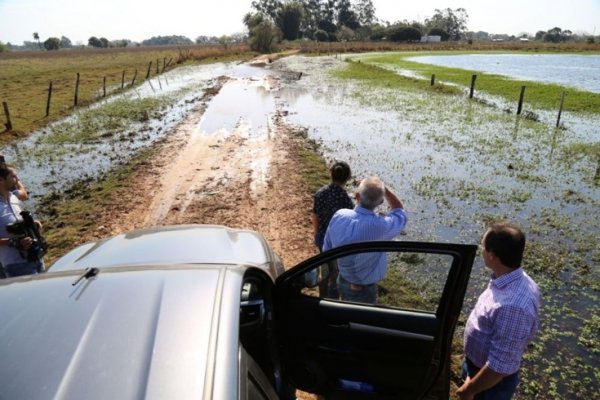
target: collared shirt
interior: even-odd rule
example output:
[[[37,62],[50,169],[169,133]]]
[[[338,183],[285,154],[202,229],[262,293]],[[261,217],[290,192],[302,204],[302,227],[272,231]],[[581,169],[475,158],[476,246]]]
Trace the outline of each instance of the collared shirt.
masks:
[[[513,374],[519,370],[523,353],[527,345],[533,338],[539,326],[539,319],[538,315],[540,295],[538,286],[520,267],[497,278],[492,278],[486,289],[480,296],[467,321],[464,334],[465,356],[480,369],[486,364],[495,372],[505,375]]]
[[[330,221],[335,212],[343,208],[352,209],[354,205],[351,199],[345,190],[340,185],[333,183],[331,183],[318,190],[314,196],[313,211],[318,217],[317,242],[318,246],[322,246],[325,234]]]
[[[22,204],[16,196],[12,193],[10,193],[8,203],[4,198],[0,196],[0,238],[11,238],[15,236],[7,232],[6,225],[22,220],[20,213],[22,210]],[[27,260],[22,257],[18,250],[7,246],[0,246],[0,264],[6,266],[12,264],[26,262]]]
[[[379,215],[371,210],[358,206],[354,210],[342,209],[336,212],[332,218],[326,233],[323,247],[324,251],[344,245],[358,242],[384,240],[390,240],[399,235],[406,224],[407,218],[405,211],[400,208],[394,209],[386,215]],[[365,285],[374,283],[384,278],[387,270],[387,253],[373,252],[344,257],[338,260],[339,272],[344,279],[351,283]]]

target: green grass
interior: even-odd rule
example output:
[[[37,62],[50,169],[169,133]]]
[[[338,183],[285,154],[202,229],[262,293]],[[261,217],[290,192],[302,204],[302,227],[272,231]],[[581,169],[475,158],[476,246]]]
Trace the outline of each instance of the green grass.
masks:
[[[112,208],[119,204],[120,193],[136,190],[135,183],[133,176],[146,168],[148,159],[159,150],[160,146],[154,146],[147,149],[140,150],[132,159],[106,173],[97,179],[78,182],[61,194],[56,193],[45,197],[41,202],[39,209],[44,210],[43,216],[45,236],[50,246],[49,252],[45,257],[46,264],[51,265],[55,260],[86,240],[91,240],[90,235],[98,229],[99,219],[104,210]]]
[[[246,59],[254,55],[244,46],[231,46],[226,49],[222,46],[205,47],[199,46],[188,46],[183,49],[165,46],[148,48],[63,50],[54,52],[44,51],[3,53],[0,57],[0,101],[8,104],[13,128],[11,132],[0,135],[0,145],[8,143],[75,111],[80,107],[95,102],[103,96],[103,80],[105,76],[107,95],[120,91],[124,73],[124,88],[130,87],[137,69],[135,85],[143,84],[151,61],[150,78],[163,71],[163,64],[171,61],[166,70],[171,69],[179,63],[202,63]],[[53,89],[49,116],[45,117],[49,82],[53,82]],[[81,74],[78,96],[78,107],[74,107],[74,97],[77,73]],[[5,115],[0,107],[0,132],[4,130]],[[156,67],[158,61],[159,67],[158,73]]]
[[[319,145],[314,141],[308,138],[306,130],[296,129],[292,134],[302,139],[302,145],[298,146],[298,152],[300,159],[302,177],[308,192],[313,194],[324,185],[328,184],[330,180],[328,167],[319,151]]]
[[[392,71],[373,65],[361,62],[348,62],[347,68],[335,71],[334,75],[339,78],[346,79],[356,79],[374,88],[378,87],[408,91],[426,90],[441,93],[457,94],[461,91],[455,87],[444,85],[436,85],[432,86],[427,82],[413,78],[401,76]]]
[[[407,58],[417,56],[434,55],[434,53],[422,52],[408,52],[404,53],[392,53],[366,57],[361,58],[361,62],[381,66],[410,70],[423,76],[426,80],[422,81],[424,86],[429,85],[429,79],[432,74],[436,74],[436,82],[442,81],[470,87],[472,74],[477,74],[475,90],[502,97],[517,104],[522,86],[526,86],[524,101],[527,108],[531,106],[544,109],[555,110],[559,108],[561,96],[565,92],[564,110],[575,112],[600,113],[600,94],[583,91],[554,84],[547,84],[536,82],[515,80],[497,75],[484,73],[477,71],[449,68],[408,61]],[[353,76],[358,79],[364,79],[369,82],[362,74],[351,70],[339,76],[346,77]],[[444,52],[443,55],[465,54],[465,52]]]
[[[132,99],[121,99],[104,104],[97,108],[83,109],[76,119],[69,119],[54,125],[52,135],[40,137],[40,143],[44,143],[56,145],[71,143],[89,142],[107,136],[116,136],[120,130],[124,130],[133,124],[147,121],[152,118],[160,118],[160,112],[169,100],[165,97],[158,98]]]

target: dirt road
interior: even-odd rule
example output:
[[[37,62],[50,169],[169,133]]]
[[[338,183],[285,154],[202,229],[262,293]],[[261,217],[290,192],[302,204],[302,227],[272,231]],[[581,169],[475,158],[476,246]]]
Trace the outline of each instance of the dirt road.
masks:
[[[159,225],[196,223],[201,224],[216,224],[255,230],[263,234],[288,267],[314,254],[316,250],[312,243],[310,220],[312,197],[302,180],[300,160],[297,151],[305,145],[303,139],[293,134],[294,128],[287,125],[282,110],[270,117],[268,134],[257,137],[249,136],[245,124],[240,124],[232,131],[220,131],[207,135],[200,135],[193,133],[206,108],[209,97],[206,102],[183,120],[162,147],[155,158],[147,160],[146,167],[134,174],[134,187],[119,197],[118,204],[104,211],[105,215],[99,216],[102,221],[99,235],[106,236],[137,228]]]

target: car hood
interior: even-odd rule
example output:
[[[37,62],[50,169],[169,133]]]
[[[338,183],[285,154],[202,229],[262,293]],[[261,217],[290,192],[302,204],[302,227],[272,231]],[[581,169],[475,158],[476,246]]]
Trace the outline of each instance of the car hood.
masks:
[[[202,398],[205,387],[205,377],[215,376],[211,370],[217,357],[222,363],[230,362],[233,375],[226,378],[235,380],[237,372],[235,368],[239,305],[239,285],[226,285],[229,275],[240,281],[244,268],[220,266],[198,268],[173,266],[168,269],[109,270],[71,286],[78,275],[66,272],[3,280],[0,284],[0,377],[1,397],[9,399],[42,399],[51,398],[104,399],[131,398],[182,399]],[[231,354],[216,354],[216,326],[219,339],[233,348]]]
[[[139,230],[118,235],[111,238],[88,243],[78,247],[56,261],[49,270],[54,271],[82,269],[92,267],[100,268],[119,267],[129,265],[162,265],[182,263],[209,264],[234,264],[262,265],[272,261],[275,257],[261,235],[252,231],[233,229],[215,225],[180,225],[176,226],[165,226]]]

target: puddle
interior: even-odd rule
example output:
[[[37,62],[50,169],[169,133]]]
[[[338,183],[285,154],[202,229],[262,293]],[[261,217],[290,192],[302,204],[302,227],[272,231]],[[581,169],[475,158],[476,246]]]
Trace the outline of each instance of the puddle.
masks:
[[[233,131],[240,123],[244,124],[248,137],[255,137],[268,134],[268,123],[269,117],[275,110],[275,105],[268,78],[251,78],[237,79],[227,83],[216,96],[212,99],[205,112],[198,130],[198,134],[212,133],[218,130]]]

